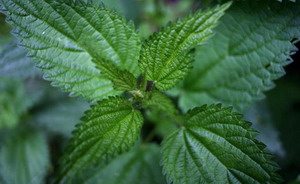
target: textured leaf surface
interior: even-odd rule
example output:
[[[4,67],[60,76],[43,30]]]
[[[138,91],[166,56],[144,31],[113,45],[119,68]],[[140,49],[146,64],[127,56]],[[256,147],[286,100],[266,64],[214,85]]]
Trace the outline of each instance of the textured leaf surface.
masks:
[[[162,174],[161,168],[159,164],[160,148],[156,145],[153,144],[149,145],[142,145],[137,147],[133,149],[129,152],[121,155],[114,160],[107,166],[103,168],[103,166],[95,169],[96,173],[89,179],[85,180],[84,184],[96,184],[94,183],[101,184],[161,184],[166,183],[165,179]]]
[[[82,170],[88,165],[94,162],[98,162],[106,159],[128,149],[138,138],[143,121],[141,113],[133,108],[129,101],[125,99],[117,97],[118,98],[111,98],[104,100],[93,106],[91,110],[87,111],[81,123],[78,125],[67,151],[66,155],[61,165],[61,172],[60,174],[61,182]]]
[[[9,22],[15,27],[14,33],[20,39],[22,44],[38,62],[38,67],[44,71],[46,79],[53,81],[53,84],[59,86],[75,95],[81,95],[90,99],[96,100],[109,95],[115,94],[111,82],[96,69],[92,59],[98,59],[102,58],[114,63],[122,69],[127,69],[136,75],[138,72],[137,61],[140,48],[140,40],[132,25],[128,25],[125,20],[116,13],[108,10],[104,7],[95,2],[90,1],[87,3],[78,0],[74,1],[68,0],[43,0],[39,1],[31,0],[22,1],[18,0],[0,0],[1,4],[4,8],[4,12],[8,17]]]
[[[177,113],[178,113],[178,111],[175,106],[171,99],[166,95],[158,91],[151,91],[147,100],[146,98],[143,103],[144,107],[149,107],[156,110],[163,111],[163,112],[168,114],[173,115]]]
[[[15,131],[10,135],[6,138],[5,143],[1,145],[0,158],[0,173],[4,181],[4,184],[40,184],[44,183],[44,177],[46,176],[49,162],[47,143],[46,142],[45,137],[35,130],[34,131],[31,127],[30,132],[28,129]]]
[[[274,85],[273,80],[277,79],[285,73],[283,67],[291,62],[290,54],[297,50],[296,48],[290,41],[295,38],[300,38],[300,2],[295,3],[287,1],[281,3],[276,1],[239,1],[234,3],[222,19],[220,24],[216,29],[216,33],[214,37],[209,40],[207,44],[196,49],[196,58],[194,63],[194,67],[185,80],[184,85],[183,94],[180,99],[180,106],[185,110],[200,105],[221,102],[227,105],[231,105],[240,110],[246,109],[252,102],[263,98],[263,92],[271,89]]]
[[[164,170],[167,174],[169,181],[173,181],[176,184],[213,183],[223,184],[221,183],[247,183],[251,184],[270,183],[279,183],[280,179],[276,173],[277,167],[275,163],[270,160],[271,155],[264,151],[265,146],[254,138],[257,132],[250,128],[250,123],[241,119],[241,115],[236,113],[231,112],[231,108],[221,108],[221,105],[212,105],[208,107],[205,106],[196,108],[187,113],[183,127],[174,132],[166,138],[163,143],[162,160]]]
[[[98,1],[102,2],[108,7],[111,9],[115,10],[119,12],[123,15],[125,14],[125,10],[123,6],[122,5],[122,0],[95,0],[93,1]]]
[[[97,64],[97,66],[102,72],[113,84],[114,89],[124,91],[133,90],[137,88],[136,86],[137,84],[137,80],[134,75],[126,70],[121,70],[119,69],[112,63],[105,61],[101,60],[103,61],[95,61]]]
[[[30,58],[26,57],[27,52],[22,48],[18,47],[16,41],[12,41],[10,44],[6,45],[0,55],[0,77],[7,76],[16,77],[20,77],[24,79],[30,77],[32,77],[40,75],[40,72],[34,67],[34,63]]]
[[[205,11],[201,11],[190,15],[169,25],[145,41],[142,48],[140,62],[139,60],[139,65],[147,80],[153,81],[159,90],[166,90],[171,88],[181,79],[182,79],[190,68],[194,55],[190,52],[193,48],[204,43],[212,34],[212,30],[215,26],[219,18],[223,15],[225,10],[229,7],[229,3]]]

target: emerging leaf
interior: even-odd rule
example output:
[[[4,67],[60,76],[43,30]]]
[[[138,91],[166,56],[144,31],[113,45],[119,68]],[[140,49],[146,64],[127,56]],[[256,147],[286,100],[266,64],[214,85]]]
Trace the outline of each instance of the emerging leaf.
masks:
[[[216,29],[216,35],[209,40],[207,44],[196,49],[196,60],[193,68],[184,82],[183,94],[180,98],[180,106],[185,110],[200,105],[221,102],[227,105],[233,106],[239,110],[244,110],[254,101],[264,98],[263,92],[269,90],[274,87],[273,80],[277,79],[285,74],[283,67],[291,62],[290,54],[298,49],[291,43],[291,39],[300,38],[300,2],[295,3],[290,1],[280,2],[270,0],[268,1],[236,1],[221,20],[221,24]]]
[[[82,123],[78,124],[77,129],[75,130],[73,139],[72,139],[65,156],[61,165],[60,180],[62,183],[83,169],[88,165],[92,163],[101,161],[116,155],[121,152],[126,151],[138,138],[143,121],[141,113],[133,108],[131,104],[128,100],[118,97],[114,98],[110,98],[102,101],[92,107],[91,110],[87,111],[85,115],[82,119]]]
[[[91,1],[86,2],[78,0],[74,1],[68,0],[28,0],[24,1],[16,0],[0,0],[4,12],[8,17],[9,22],[15,27],[14,33],[21,40],[21,44],[25,47],[38,63],[38,67],[44,71],[46,79],[53,81],[53,84],[59,86],[75,95],[81,95],[92,100],[102,99],[104,97],[118,93],[114,91],[111,82],[96,69],[92,59],[105,59],[113,62],[122,69],[126,69],[136,75],[139,73],[137,64],[140,48],[140,40],[132,25],[128,25],[124,19],[115,12],[110,11],[98,3]]]
[[[118,90],[125,91],[133,90],[137,88],[137,80],[134,75],[126,70],[121,70],[112,63],[108,61],[98,61],[94,61],[97,63],[97,66],[106,77],[113,83],[114,89]]]
[[[0,158],[0,173],[4,181],[4,184],[39,184],[44,183],[44,178],[47,173],[47,169],[49,166],[49,160],[47,144],[45,137],[31,127],[30,129],[20,129],[16,130],[5,139],[4,144],[1,145]]]
[[[215,7],[215,8],[197,12],[169,25],[148,39],[143,45],[141,52],[141,57],[139,62],[139,66],[141,69],[147,80],[153,81],[158,89],[165,90],[172,88],[177,82],[183,78],[191,66],[192,61],[194,57],[191,50],[198,45],[204,44],[206,40],[212,36],[212,31],[220,17],[224,14],[224,11],[230,6],[230,2],[223,5]]]
[[[280,179],[276,172],[277,168],[276,164],[270,160],[271,155],[264,150],[265,146],[254,138],[257,132],[250,128],[250,123],[243,120],[240,114],[231,112],[231,108],[221,108],[221,105],[212,105],[208,107],[205,106],[196,108],[188,112],[183,123],[183,127],[174,132],[165,139],[162,145],[162,161],[164,170],[167,174],[169,181],[173,181],[174,184],[214,183],[222,184],[233,183],[253,184],[268,183],[278,183]]]
[[[147,100],[146,98],[143,102],[143,106],[145,107],[152,108],[156,110],[162,111],[165,113],[170,114],[168,115],[173,115],[178,113],[178,111],[175,106],[171,99],[169,97],[162,93],[158,91],[153,91],[148,94],[149,96]]]

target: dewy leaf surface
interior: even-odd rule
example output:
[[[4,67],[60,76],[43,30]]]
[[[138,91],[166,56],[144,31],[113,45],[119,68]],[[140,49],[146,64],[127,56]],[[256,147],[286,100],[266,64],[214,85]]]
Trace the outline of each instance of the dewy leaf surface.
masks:
[[[291,62],[290,54],[297,50],[291,40],[300,38],[300,2],[295,3],[287,1],[281,3],[276,1],[236,1],[227,12],[225,16],[220,21],[220,25],[215,29],[216,35],[208,41],[208,44],[201,46],[196,49],[194,67],[185,79],[179,104],[185,111],[195,106],[219,102],[233,106],[239,110],[244,110],[254,101],[264,98],[263,92],[269,90],[275,86],[273,80],[277,79],[285,74],[283,67]]]
[[[250,123],[243,120],[241,115],[232,112],[230,108],[221,108],[221,105],[212,105],[208,107],[205,106],[196,108],[187,113],[183,127],[174,132],[163,141],[162,148],[162,158],[163,168],[167,175],[169,182],[173,181],[174,184],[186,184],[205,183],[226,184],[230,183],[243,184],[279,183],[280,179],[276,172],[277,168],[276,164],[270,160],[271,155],[264,150],[265,146],[254,138],[257,132],[250,128]]]
[[[122,154],[106,166],[97,167],[95,170],[95,175],[88,179],[85,178],[84,184],[137,184],[162,184],[166,183],[165,179],[162,174],[161,168],[159,164],[160,152],[160,147],[154,144],[150,144],[148,145],[142,145],[138,146],[127,153]]]
[[[195,46],[203,44],[213,34],[212,30],[216,25],[219,18],[223,15],[225,10],[229,7],[230,3],[225,3],[227,4],[203,11],[199,11],[173,23],[172,23],[150,37],[143,45],[139,65],[147,80],[153,81],[159,90],[166,90],[172,88],[181,79],[182,79],[190,68],[194,56],[191,51]]]
[[[127,150],[131,146],[132,146],[137,139],[139,135],[143,120],[141,113],[133,108],[130,102],[126,99],[117,97],[104,100],[93,106],[92,106],[91,110],[87,111],[81,123],[78,125],[61,165],[60,180],[62,183],[70,177],[82,170],[91,163],[98,162]]]
[[[44,183],[44,178],[46,175],[50,164],[49,159],[49,155],[46,140],[44,136],[32,128],[29,129],[16,130],[5,139],[4,144],[1,144],[0,157],[0,173],[4,181],[4,184],[40,184]]]
[[[126,20],[116,13],[109,10],[95,2],[91,1],[86,2],[79,0],[42,0],[38,1],[32,0],[0,0],[3,11],[8,17],[8,21],[15,27],[14,34],[21,40],[21,44],[25,47],[38,63],[38,67],[44,71],[46,79],[53,81],[53,84],[59,86],[75,95],[81,95],[92,100],[97,100],[116,93],[113,89],[112,83],[96,69],[92,59],[98,59],[102,58],[115,64],[122,69],[127,69],[135,75],[139,74],[137,64],[140,48],[140,40],[132,25],[127,23]]]

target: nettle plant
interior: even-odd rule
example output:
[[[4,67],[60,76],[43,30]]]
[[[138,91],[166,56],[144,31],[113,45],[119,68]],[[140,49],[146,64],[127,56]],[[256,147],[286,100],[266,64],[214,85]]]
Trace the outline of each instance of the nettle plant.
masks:
[[[117,13],[94,1],[72,0],[0,0],[3,12],[14,29],[13,33],[44,73],[44,78],[75,96],[80,96],[95,102],[86,113],[77,127],[62,159],[56,178],[57,183],[75,182],[79,174],[87,180],[92,176],[87,173],[98,165],[110,164],[92,183],[191,183],[279,183],[281,179],[277,173],[278,166],[271,159],[271,155],[265,150],[265,146],[255,138],[258,132],[251,128],[251,123],[244,120],[241,114],[234,111],[244,112],[254,101],[262,99],[264,91],[271,89],[274,85],[273,81],[284,74],[283,66],[291,62],[290,56],[296,49],[293,44],[300,36],[300,3],[270,1],[244,1],[230,2],[194,12],[167,25],[145,40],[140,38],[132,22],[128,22]],[[145,121],[145,126],[151,122],[152,131],[141,131]],[[160,164],[167,179],[165,181],[161,175]],[[159,141],[153,138],[158,136],[162,137],[162,143],[158,146]]]

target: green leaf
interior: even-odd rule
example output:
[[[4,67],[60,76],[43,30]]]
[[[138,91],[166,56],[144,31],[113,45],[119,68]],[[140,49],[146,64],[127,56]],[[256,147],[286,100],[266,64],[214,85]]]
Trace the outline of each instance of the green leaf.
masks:
[[[75,98],[61,98],[57,101],[53,103],[53,99],[50,101],[54,104],[48,103],[48,106],[44,106],[39,112],[35,114],[34,118],[36,121],[35,123],[47,130],[48,130],[54,133],[58,133],[67,137],[71,136],[71,133],[74,129],[76,124],[79,120],[83,113],[83,112],[87,110],[89,106],[86,102],[79,100]]]
[[[0,129],[3,128],[12,128],[16,126],[22,120],[21,116],[26,113],[26,112],[32,104],[33,103],[33,99],[28,96],[27,95],[25,91],[24,86],[21,80],[13,78],[10,78],[0,77]]]
[[[243,120],[241,115],[237,113],[233,113],[230,108],[221,108],[221,105],[210,105],[196,108],[188,112],[186,116],[182,127],[170,135],[163,141],[162,148],[162,157],[163,169],[167,174],[169,182],[173,181],[174,184],[215,183],[221,184],[234,183],[252,184],[269,183],[279,183],[280,179],[276,172],[277,166],[271,159],[271,155],[264,150],[265,146],[255,139],[257,132],[250,128],[250,123]]]
[[[15,27],[14,34],[21,39],[21,43],[25,47],[38,63],[38,67],[44,71],[46,79],[53,81],[53,85],[60,87],[74,95],[81,95],[92,100],[102,99],[104,97],[118,93],[114,90],[111,82],[96,69],[92,59],[103,59],[114,62],[121,69],[126,69],[136,75],[139,73],[137,65],[140,48],[140,39],[134,29],[133,24],[127,24],[126,20],[117,13],[106,9],[104,6],[92,1],[85,2],[78,0],[74,1],[54,0],[42,0],[38,1],[32,0],[21,1],[17,0],[0,0],[3,11],[8,17],[9,22]]]
[[[85,177],[82,183],[87,184],[140,184],[161,184],[166,183],[165,179],[162,174],[161,168],[159,164],[160,152],[160,147],[154,144],[150,144],[148,145],[142,145],[138,146],[127,153],[122,154],[106,166],[101,165],[100,167],[95,168],[95,174],[87,179]]]
[[[112,63],[105,61],[101,60],[103,61],[95,61],[97,65],[97,66],[108,79],[113,83],[114,89],[118,90],[125,91],[133,90],[137,88],[137,80],[134,75],[126,70],[121,70]]]
[[[122,3],[121,1],[123,0],[93,0],[96,1],[103,2],[105,5],[111,9],[115,10],[119,12],[123,15],[125,14],[125,10],[123,6],[122,7]]]
[[[165,112],[166,113],[170,115],[174,115],[178,113],[178,111],[175,106],[171,99],[169,97],[162,93],[158,91],[153,91],[148,94],[149,96],[149,97],[143,100],[143,106],[146,107],[154,109]]]
[[[225,10],[230,6],[230,2],[205,11],[199,11],[175,22],[167,26],[157,33],[156,33],[144,43],[141,51],[141,57],[139,62],[139,66],[141,69],[147,80],[153,81],[158,89],[165,90],[172,88],[177,82],[183,78],[191,67],[191,64],[194,57],[191,51],[195,46],[203,44],[213,34],[212,30],[215,26],[219,18],[223,15]]]
[[[37,70],[39,69],[34,68],[34,63],[30,58],[26,57],[27,52],[24,49],[17,46],[17,43],[14,39],[12,42],[6,45],[0,55],[0,77],[6,76],[17,77],[25,79],[31,77],[39,76],[40,74],[41,73]]]
[[[155,134],[159,136],[157,137],[163,138],[167,136],[178,128],[176,123],[176,119],[173,116],[171,117],[164,112],[157,108],[154,108],[150,110],[149,109],[145,111],[144,116],[145,114],[145,120],[146,118],[148,122],[152,123],[155,127]]]
[[[5,47],[5,45],[9,43],[11,40],[12,36],[13,35],[9,34],[11,28],[5,21],[5,16],[1,14],[0,15],[0,23],[1,27],[0,32],[0,52],[2,52],[4,47]]]
[[[143,119],[141,113],[133,108],[130,102],[126,99],[117,97],[104,100],[93,106],[92,106],[91,110],[87,111],[85,115],[82,119],[82,123],[78,124],[77,128],[74,133],[74,136],[68,148],[65,156],[61,165],[61,170],[59,179],[62,183],[67,180],[75,174],[82,170],[87,166],[92,163],[101,161],[116,155],[121,152],[126,151],[130,146],[134,144],[138,137],[140,132],[140,129],[143,123]]]
[[[0,173],[4,181],[4,184],[40,184],[44,183],[44,178],[47,173],[47,169],[49,166],[49,158],[47,144],[45,137],[43,135],[32,128],[29,129],[16,130],[5,139],[4,144],[1,145],[0,158]]]
[[[283,67],[291,62],[290,54],[297,50],[291,41],[294,38],[300,39],[300,2],[295,3],[287,1],[282,3],[270,0],[261,2],[255,1],[236,1],[221,20],[220,24],[216,29],[216,34],[207,44],[196,49],[196,59],[193,68],[184,82],[183,94],[180,98],[180,106],[185,110],[200,105],[221,102],[227,105],[233,106],[239,110],[244,110],[255,101],[264,98],[263,92],[269,90],[275,86],[273,80],[277,79],[285,74]]]

